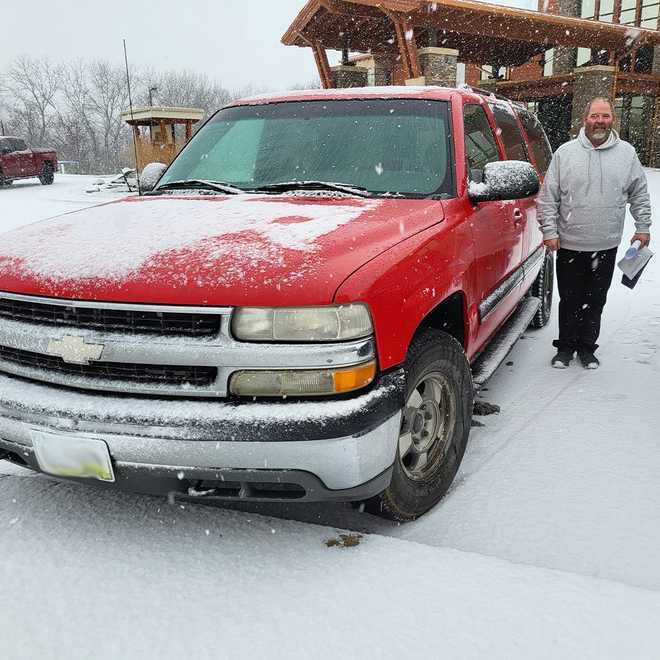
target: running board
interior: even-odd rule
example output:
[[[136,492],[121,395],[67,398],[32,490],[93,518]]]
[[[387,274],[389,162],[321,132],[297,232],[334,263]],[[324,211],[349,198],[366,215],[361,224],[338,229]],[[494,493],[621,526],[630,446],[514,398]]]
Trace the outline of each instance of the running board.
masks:
[[[522,302],[512,317],[508,320],[491,341],[485,351],[480,355],[472,366],[473,382],[476,389],[484,385],[508,355],[513,346],[529,326],[541,303],[540,299],[535,297],[527,297]]]

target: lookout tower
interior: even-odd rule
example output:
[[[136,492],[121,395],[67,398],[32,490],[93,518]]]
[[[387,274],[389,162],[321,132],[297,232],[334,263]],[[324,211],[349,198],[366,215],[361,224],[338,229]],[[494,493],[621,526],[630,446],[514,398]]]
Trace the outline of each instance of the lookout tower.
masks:
[[[135,108],[132,113],[128,111],[122,113],[122,119],[132,127],[137,145],[137,168],[141,171],[149,162],[159,162],[168,165],[192,136],[193,125],[199,122],[204,117],[204,110],[196,108],[164,107]]]

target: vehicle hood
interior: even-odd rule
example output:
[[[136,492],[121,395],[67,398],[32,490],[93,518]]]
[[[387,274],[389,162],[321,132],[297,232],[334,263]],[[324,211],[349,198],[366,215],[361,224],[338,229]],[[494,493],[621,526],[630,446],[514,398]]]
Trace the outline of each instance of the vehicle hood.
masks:
[[[340,283],[360,266],[397,243],[444,219],[440,201],[397,199],[368,199],[348,197],[276,196],[255,195],[164,197],[133,197],[71,213],[13,230],[0,238],[0,291],[69,299],[161,304],[230,306],[241,305],[299,305],[331,303]]]

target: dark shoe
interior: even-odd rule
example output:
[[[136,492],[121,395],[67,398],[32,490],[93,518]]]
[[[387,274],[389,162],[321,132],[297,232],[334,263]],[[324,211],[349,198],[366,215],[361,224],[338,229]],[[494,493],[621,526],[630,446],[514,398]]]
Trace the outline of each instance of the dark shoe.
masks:
[[[572,360],[574,356],[574,351],[569,349],[560,349],[555,356],[551,359],[551,367],[559,369],[565,369],[569,367]]]
[[[600,364],[599,360],[595,356],[593,352],[586,350],[578,351],[578,356],[582,365],[586,369],[590,369],[594,370],[599,368]]]

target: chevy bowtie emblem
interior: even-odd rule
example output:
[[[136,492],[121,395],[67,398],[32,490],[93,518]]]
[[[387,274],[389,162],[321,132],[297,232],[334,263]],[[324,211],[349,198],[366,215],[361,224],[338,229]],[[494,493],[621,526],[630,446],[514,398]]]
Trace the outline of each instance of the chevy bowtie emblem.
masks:
[[[87,365],[92,361],[99,359],[105,347],[99,344],[87,344],[82,337],[76,336],[65,336],[60,340],[50,340],[47,351],[51,355],[60,357],[66,362],[72,364]]]

